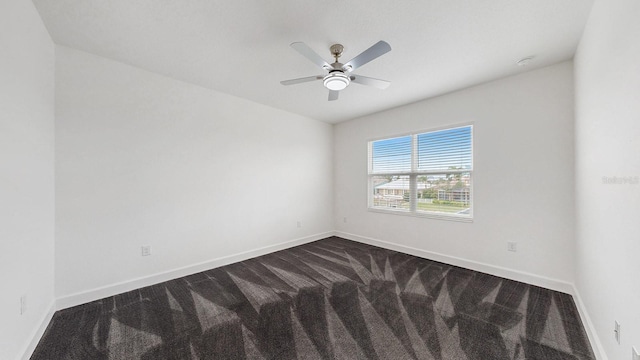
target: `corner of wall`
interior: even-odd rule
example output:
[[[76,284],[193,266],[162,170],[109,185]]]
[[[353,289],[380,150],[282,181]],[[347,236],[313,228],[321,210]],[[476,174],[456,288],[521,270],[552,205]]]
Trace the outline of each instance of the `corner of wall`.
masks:
[[[34,329],[30,336],[30,340],[26,347],[22,353],[23,354],[22,359],[25,360],[29,360],[50,323],[56,310],[56,303],[54,299],[50,303],[47,309],[42,316],[38,327]]]
[[[605,352],[595,327],[590,317],[586,307],[575,284],[573,285],[572,294],[577,308],[584,327],[587,333],[588,338],[592,346],[593,351],[599,360],[609,360]]]

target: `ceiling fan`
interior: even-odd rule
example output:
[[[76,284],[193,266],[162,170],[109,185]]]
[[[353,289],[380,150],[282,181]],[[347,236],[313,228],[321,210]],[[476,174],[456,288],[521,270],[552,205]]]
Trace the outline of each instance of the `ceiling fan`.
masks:
[[[290,85],[319,80],[323,80],[323,84],[329,91],[328,101],[338,100],[339,91],[344,89],[352,82],[364,85],[372,86],[380,89],[384,89],[391,85],[389,81],[363,76],[352,74],[351,72],[358,68],[383,55],[391,50],[390,45],[384,41],[380,41],[375,44],[351,60],[344,64],[337,61],[342,54],[344,47],[340,44],[335,44],[330,47],[331,54],[336,59],[331,65],[303,42],[294,42],[290,46],[312,62],[328,72],[326,75],[320,75],[281,81],[282,85]]]

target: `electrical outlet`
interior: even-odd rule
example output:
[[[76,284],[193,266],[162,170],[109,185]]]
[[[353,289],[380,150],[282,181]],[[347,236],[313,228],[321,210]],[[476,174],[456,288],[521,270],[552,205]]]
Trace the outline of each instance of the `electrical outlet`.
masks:
[[[507,246],[508,251],[515,252],[517,252],[517,242],[509,242],[508,241]]]
[[[634,347],[632,347],[632,360],[640,360],[640,352]]]
[[[302,225],[300,221],[297,221],[297,227],[300,228],[302,227]]]
[[[620,325],[616,320],[614,323],[614,336],[617,343],[620,344]]]
[[[143,245],[141,248],[142,252],[141,255],[143,256],[147,256],[151,255],[151,245]]]
[[[346,223],[347,223],[347,217],[343,217],[343,222]]]
[[[24,295],[20,297],[20,314],[22,315],[26,313],[27,309],[27,297],[28,296]]]

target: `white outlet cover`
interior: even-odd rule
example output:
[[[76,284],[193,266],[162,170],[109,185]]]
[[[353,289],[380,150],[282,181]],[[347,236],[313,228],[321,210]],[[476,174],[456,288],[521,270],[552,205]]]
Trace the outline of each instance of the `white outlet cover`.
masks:
[[[632,347],[632,360],[640,360],[640,352],[634,347]]]
[[[149,245],[145,245],[147,246],[142,246],[142,256],[147,256],[151,255],[151,246]]]

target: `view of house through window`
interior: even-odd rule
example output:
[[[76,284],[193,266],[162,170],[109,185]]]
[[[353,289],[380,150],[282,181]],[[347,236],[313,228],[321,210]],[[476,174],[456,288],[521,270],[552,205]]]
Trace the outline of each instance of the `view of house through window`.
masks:
[[[473,170],[472,137],[472,125],[458,127],[378,140],[369,142],[369,209],[386,210],[409,214],[468,219],[472,218],[472,174]]]

